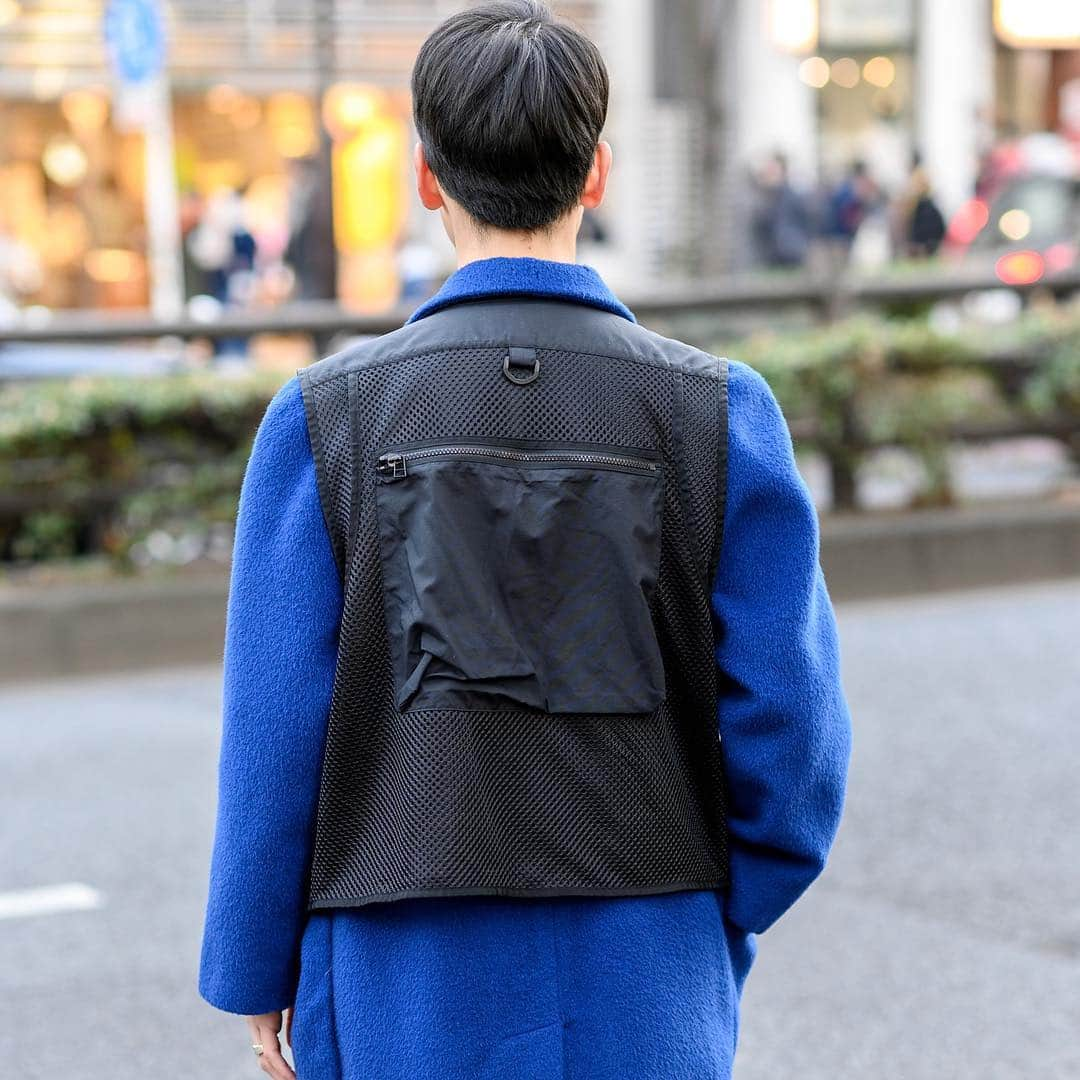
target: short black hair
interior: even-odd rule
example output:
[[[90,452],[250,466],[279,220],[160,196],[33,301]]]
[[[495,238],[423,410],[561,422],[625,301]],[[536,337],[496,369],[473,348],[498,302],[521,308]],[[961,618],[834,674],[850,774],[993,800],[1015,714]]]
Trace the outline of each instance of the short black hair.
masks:
[[[456,13],[441,23],[422,45],[412,75],[414,119],[429,165],[445,191],[480,224],[507,230],[536,231],[550,226],[579,202],[606,118],[609,92],[608,72],[597,48],[579,29],[556,19],[544,4],[531,0],[496,0]]]

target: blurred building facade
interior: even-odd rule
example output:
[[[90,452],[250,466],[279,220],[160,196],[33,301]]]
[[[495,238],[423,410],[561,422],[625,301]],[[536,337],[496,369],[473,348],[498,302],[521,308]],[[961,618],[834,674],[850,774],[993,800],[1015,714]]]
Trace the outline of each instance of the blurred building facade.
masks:
[[[609,202],[591,226],[582,254],[625,290],[738,270],[746,264],[749,176],[769,154],[783,153],[797,182],[807,189],[833,182],[857,159],[864,159],[885,191],[902,188],[917,150],[946,216],[970,197],[983,155],[996,140],[1030,131],[1059,130],[1080,142],[1080,5],[1041,0],[584,0],[554,5],[593,34],[611,63],[614,89],[608,132],[618,160]],[[410,186],[408,74],[418,45],[438,18],[463,5],[455,0],[248,0],[243,4],[174,0],[167,10],[176,166],[185,235],[199,226],[218,192],[240,191],[259,266],[274,266],[299,251],[297,220],[324,123],[333,139],[339,295],[351,303],[377,308],[397,297],[404,264],[445,268],[450,256],[435,219],[420,210]],[[142,306],[148,299],[142,137],[109,73],[102,37],[103,4],[86,0],[0,0],[0,233],[37,258],[42,273],[21,300],[56,307]],[[291,286],[269,272],[251,287],[255,303],[280,300]],[[185,245],[189,293],[205,291],[205,264],[191,254],[214,245]]]

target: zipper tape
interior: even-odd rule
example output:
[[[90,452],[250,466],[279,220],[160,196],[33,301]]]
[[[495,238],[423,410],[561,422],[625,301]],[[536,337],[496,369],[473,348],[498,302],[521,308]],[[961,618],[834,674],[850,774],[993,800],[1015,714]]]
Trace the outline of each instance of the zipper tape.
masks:
[[[418,449],[385,453],[377,459],[375,471],[394,480],[408,475],[408,463],[444,457],[473,457],[531,465],[560,464],[586,465],[590,464],[650,473],[658,473],[659,463],[639,456],[582,451],[538,450],[534,451],[518,450],[502,447],[463,444],[458,445],[435,446]]]

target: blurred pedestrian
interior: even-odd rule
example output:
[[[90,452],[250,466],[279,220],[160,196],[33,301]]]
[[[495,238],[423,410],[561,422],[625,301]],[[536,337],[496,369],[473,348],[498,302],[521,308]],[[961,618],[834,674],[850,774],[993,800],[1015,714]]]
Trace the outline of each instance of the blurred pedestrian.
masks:
[[[193,261],[203,271],[209,294],[223,307],[242,309],[251,306],[255,293],[256,241],[246,223],[246,211],[241,193],[232,189],[222,189],[207,199],[199,223],[188,233],[187,246]],[[218,356],[243,356],[247,350],[247,338],[241,337],[217,338],[215,351]]]
[[[895,208],[896,230],[898,237],[898,250],[907,257],[915,259],[930,257],[936,253],[945,237],[946,229],[945,219],[932,194],[929,177],[922,164],[920,155],[913,155],[911,174]]]
[[[398,253],[398,273],[401,284],[400,301],[405,302],[418,303],[428,298],[435,290],[439,268],[439,256],[432,245],[424,239],[418,237],[408,239],[402,246]]]
[[[41,287],[43,279],[40,261],[32,248],[5,232],[0,222],[0,323],[13,320],[20,305],[26,297],[30,296]]]
[[[204,200],[197,191],[188,191],[183,193],[179,205],[185,299],[189,301],[196,296],[206,296],[210,287],[206,269],[195,259],[191,240],[203,217],[205,210]]]
[[[883,200],[881,191],[864,161],[858,158],[852,164],[848,172],[828,195],[825,216],[823,233],[833,251],[834,261],[842,265],[847,262],[857,235],[869,216],[882,205]]]
[[[500,0],[454,13],[424,43],[413,72],[417,187],[423,206],[442,216],[459,268],[401,329],[305,367],[277,393],[258,429],[241,492],[226,632],[218,814],[199,991],[218,1008],[246,1015],[254,1054],[271,1077],[291,1079],[278,1037],[284,1024],[301,1080],[370,1076],[382,1080],[531,1080],[560,1077],[730,1078],[742,987],[755,953],[755,935],[772,925],[822,870],[841,812],[850,742],[832,607],[819,564],[817,518],[775,396],[755,371],[644,330],[575,247],[584,212],[602,204],[613,155],[605,141],[608,73],[593,43],[534,0]]]
[[[283,258],[293,272],[295,281],[294,297],[299,300],[323,299],[323,283],[320,269],[325,255],[319,248],[329,243],[332,250],[332,241],[319,234],[317,207],[321,194],[320,161],[312,156],[295,160],[291,166],[288,199],[288,239]]]
[[[787,157],[778,151],[770,156],[757,179],[758,203],[754,216],[754,234],[759,263],[775,268],[801,267],[806,260],[811,238],[811,215],[806,199],[790,184]]]
[[[210,197],[205,204],[201,218],[188,237],[188,243],[192,256],[207,274],[209,293],[222,304],[242,303],[251,295],[250,280],[255,265],[256,247],[254,238],[247,226],[245,210],[241,194],[234,189],[223,189]]]

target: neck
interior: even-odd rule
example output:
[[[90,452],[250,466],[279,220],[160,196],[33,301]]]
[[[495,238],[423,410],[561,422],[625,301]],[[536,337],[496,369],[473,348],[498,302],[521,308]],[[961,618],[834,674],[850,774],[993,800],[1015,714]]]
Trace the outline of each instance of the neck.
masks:
[[[577,228],[561,227],[548,231],[529,233],[520,233],[491,229],[485,230],[481,233],[471,229],[463,230],[455,237],[458,268],[480,260],[500,257],[511,258],[529,258],[573,264],[577,258]]]

